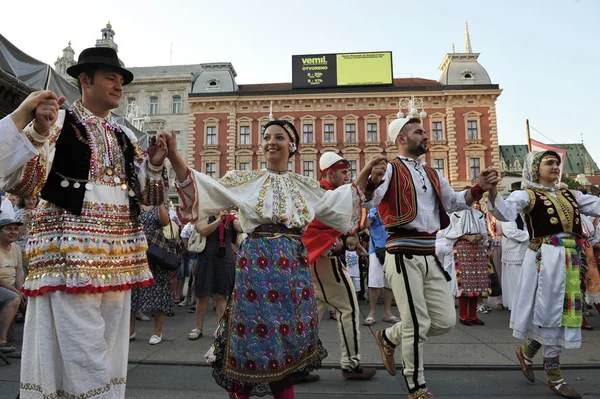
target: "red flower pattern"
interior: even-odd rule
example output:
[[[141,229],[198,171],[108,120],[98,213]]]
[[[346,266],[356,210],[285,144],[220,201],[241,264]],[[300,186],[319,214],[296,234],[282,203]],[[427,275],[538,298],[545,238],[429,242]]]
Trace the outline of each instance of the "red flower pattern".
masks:
[[[248,259],[244,257],[242,257],[241,259],[240,257],[238,264],[242,270],[244,267],[245,269],[248,264]]]
[[[289,326],[287,324],[283,324],[279,326],[279,331],[282,336],[287,336],[287,335],[289,332]]]
[[[293,290],[290,295],[293,302],[296,303],[297,301],[297,295]]]
[[[304,300],[308,300],[310,297],[310,290],[306,288],[305,287],[302,291],[302,297]]]
[[[309,258],[307,257],[302,257],[302,261],[301,262],[303,266],[308,267],[309,265]]]
[[[246,298],[251,302],[252,302],[256,299],[257,295],[255,291],[256,290],[251,289],[246,292]]]
[[[236,330],[238,334],[239,337],[243,336],[245,332],[245,328],[244,324],[240,323],[238,323],[236,327]]]
[[[277,301],[279,297],[279,295],[277,291],[275,290],[269,290],[268,293],[268,297],[270,301],[271,302],[273,303]]]
[[[245,365],[248,370],[254,371],[256,368],[256,364],[255,362],[251,360],[247,360]]]
[[[277,360],[270,360],[268,366],[269,370],[274,370],[278,369],[279,365]]]
[[[237,367],[237,362],[235,358],[231,357],[230,358],[230,366],[234,368]]]
[[[293,357],[291,355],[287,355],[286,358],[286,364],[292,364],[294,361]]]
[[[263,324],[259,324],[256,328],[256,330],[257,334],[261,337],[264,337],[268,332],[268,328]]]
[[[298,322],[297,327],[298,332],[301,333],[304,331],[304,326],[302,322]]]
[[[279,266],[284,270],[288,268],[289,264],[289,260],[285,258],[280,258],[279,261]]]
[[[264,257],[259,257],[257,261],[259,268],[264,269],[267,265],[267,259]]]
[[[312,328],[314,329],[316,325],[316,319],[314,318],[312,318],[310,322],[311,329]]]

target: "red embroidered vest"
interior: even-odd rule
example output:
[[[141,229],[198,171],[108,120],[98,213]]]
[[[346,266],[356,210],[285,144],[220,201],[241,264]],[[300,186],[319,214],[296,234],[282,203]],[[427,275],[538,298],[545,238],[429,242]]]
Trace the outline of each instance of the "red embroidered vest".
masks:
[[[390,162],[392,169],[392,174],[388,188],[378,208],[386,229],[392,229],[401,227],[413,221],[417,215],[418,203],[414,184],[409,169],[398,157]],[[439,177],[436,171],[427,165],[422,165],[435,191],[439,206],[439,216],[441,229],[446,228],[450,222],[449,218],[440,200],[441,196],[441,186]]]

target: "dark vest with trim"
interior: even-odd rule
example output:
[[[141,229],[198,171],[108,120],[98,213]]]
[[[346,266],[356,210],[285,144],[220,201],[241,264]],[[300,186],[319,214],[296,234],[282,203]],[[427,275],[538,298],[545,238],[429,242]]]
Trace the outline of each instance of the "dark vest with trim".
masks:
[[[563,233],[572,233],[582,238],[583,232],[580,217],[579,206],[572,191],[565,189],[561,189],[556,192],[557,196],[556,198],[546,192],[529,189],[526,189],[530,199],[530,205],[524,210],[525,216],[525,221],[531,240]]]
[[[86,191],[85,182],[76,189],[71,181],[68,187],[62,187],[60,184],[63,179],[58,174],[71,178],[85,180],[89,178],[90,165],[92,152],[86,127],[67,109],[62,130],[58,135],[53,163],[45,184],[41,192],[42,198],[76,215],[81,215]],[[139,203],[137,198],[140,192],[140,188],[134,163],[135,153],[134,145],[120,128],[116,128],[115,135],[124,155],[126,179],[129,187],[134,187],[137,196],[129,197],[131,217],[139,217]],[[129,190],[123,190],[125,196]]]
[[[388,189],[381,202],[378,207],[381,216],[386,230],[399,228],[411,222],[416,218],[418,207],[418,201],[413,180],[409,169],[400,158],[396,158],[390,162],[392,169],[392,174]],[[427,165],[422,166],[434,189],[439,207],[439,217],[441,229],[445,228],[449,225],[450,220],[440,200],[441,196],[441,185],[439,177],[436,171]]]

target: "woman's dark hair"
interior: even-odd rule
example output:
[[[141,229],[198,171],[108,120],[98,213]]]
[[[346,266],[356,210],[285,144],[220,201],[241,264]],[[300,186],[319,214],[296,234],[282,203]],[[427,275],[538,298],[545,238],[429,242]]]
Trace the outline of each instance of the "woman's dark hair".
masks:
[[[21,209],[25,209],[26,205],[25,203],[26,199],[30,198],[32,197],[25,197],[21,196],[20,198],[19,196],[19,200],[18,207]],[[36,207],[39,200],[36,196],[37,201],[36,202]]]
[[[299,149],[299,136],[295,127],[291,122],[284,120],[272,120],[265,124],[262,132],[261,136],[263,136],[267,128],[272,125],[276,125],[284,129],[288,135],[292,143],[296,144],[296,150],[290,153],[289,157],[291,158]]]

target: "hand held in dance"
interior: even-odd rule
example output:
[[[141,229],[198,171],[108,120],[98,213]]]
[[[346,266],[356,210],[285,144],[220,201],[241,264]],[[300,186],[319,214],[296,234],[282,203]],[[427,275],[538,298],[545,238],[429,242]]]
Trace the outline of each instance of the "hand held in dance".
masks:
[[[362,169],[357,177],[355,184],[363,191],[369,179],[370,181],[378,185],[382,180],[387,168],[388,159],[384,156],[377,156],[367,163],[363,169]]]
[[[479,184],[481,188],[485,191],[489,191],[491,188],[496,186],[501,180],[500,174],[497,169],[492,168],[488,167],[480,174],[479,179]]]
[[[180,182],[184,182],[187,179],[188,169],[186,165],[178,151],[177,146],[177,140],[175,132],[172,129],[170,133],[165,132],[161,132],[158,137],[163,137],[166,143],[167,149],[167,157],[169,160],[174,171],[175,171],[177,180]]]
[[[162,165],[167,156],[168,152],[167,141],[166,142],[165,137],[162,133],[157,136],[150,139],[150,144],[147,151],[149,156],[149,160],[151,164],[158,167]]]
[[[59,97],[51,91],[39,91],[31,93],[10,116],[18,129],[21,130],[33,119],[35,119],[35,129],[39,134],[44,135],[48,134],[49,129],[56,120],[58,115],[58,108],[66,101],[66,97]]]

